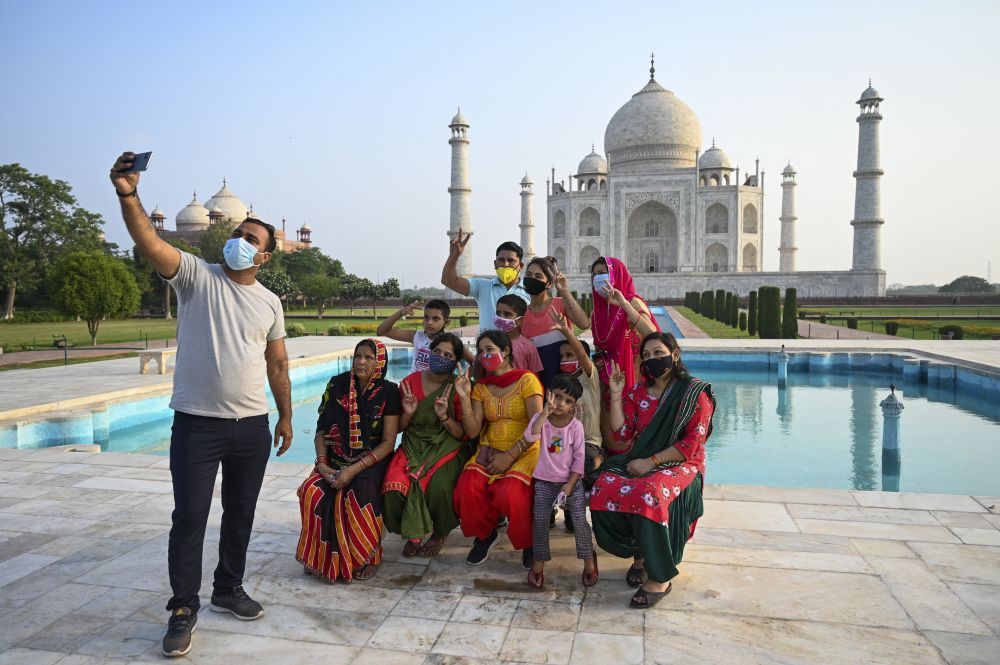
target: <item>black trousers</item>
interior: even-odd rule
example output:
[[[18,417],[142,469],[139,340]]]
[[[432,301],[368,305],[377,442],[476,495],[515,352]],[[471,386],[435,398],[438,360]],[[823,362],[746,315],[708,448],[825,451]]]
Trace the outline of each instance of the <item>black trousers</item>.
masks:
[[[225,590],[242,585],[248,544],[253,524],[255,510],[271,448],[272,438],[267,414],[239,419],[214,418],[175,412],[171,436],[170,461],[174,501],[168,551],[169,578],[173,595],[167,606],[168,611],[179,607],[200,608],[199,593],[202,580],[202,563],[205,532],[218,469],[222,466],[221,500],[223,509],[219,547],[219,562],[214,574],[214,588]]]

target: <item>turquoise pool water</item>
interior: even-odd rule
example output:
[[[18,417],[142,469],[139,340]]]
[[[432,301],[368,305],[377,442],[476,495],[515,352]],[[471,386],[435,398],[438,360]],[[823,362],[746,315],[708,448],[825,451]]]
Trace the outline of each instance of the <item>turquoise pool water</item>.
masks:
[[[713,434],[708,444],[707,482],[778,486],[1000,495],[1000,407],[984,398],[961,395],[955,389],[916,384],[897,391],[904,403],[901,452],[897,469],[892,458],[883,463],[881,447],[882,417],[878,404],[888,393],[888,385],[899,378],[885,372],[816,373],[790,372],[786,389],[778,389],[775,370],[720,369],[716,360],[690,355],[688,363],[694,373],[713,384],[718,402]],[[312,442],[318,403],[326,381],[315,380],[296,385],[293,392],[295,442],[283,460],[308,464],[314,457]],[[135,427],[111,432],[106,447],[110,450],[168,454],[170,429],[169,411],[164,411],[164,418]],[[408,362],[391,364],[389,378],[397,380],[408,372]]]

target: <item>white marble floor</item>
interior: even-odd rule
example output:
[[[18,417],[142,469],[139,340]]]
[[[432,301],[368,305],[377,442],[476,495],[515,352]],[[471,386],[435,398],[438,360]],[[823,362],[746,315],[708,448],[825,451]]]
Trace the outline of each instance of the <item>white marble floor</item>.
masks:
[[[516,553],[504,538],[487,563],[475,569],[464,564],[468,541],[456,531],[441,555],[432,561],[401,558],[398,538],[386,538],[386,561],[372,582],[329,585],[304,575],[293,558],[298,526],[294,489],[307,469],[275,462],[266,477],[249,554],[246,588],[267,607],[263,619],[247,623],[207,611],[201,612],[193,651],[183,662],[204,664],[473,663],[996,663],[1000,647],[1000,498],[718,486],[707,486],[706,514],[687,550],[673,593],[645,614],[625,607],[631,592],[623,582],[626,562],[602,556],[600,584],[584,592],[571,538],[559,523],[552,533],[555,559],[547,569],[545,591],[529,590]],[[71,453],[58,449],[26,451],[0,449],[0,664],[119,665],[163,660],[158,648],[166,620],[166,540],[172,504],[166,458],[140,455]],[[205,554],[206,591],[214,563],[217,529],[211,528]],[[218,525],[218,505],[210,522]]]

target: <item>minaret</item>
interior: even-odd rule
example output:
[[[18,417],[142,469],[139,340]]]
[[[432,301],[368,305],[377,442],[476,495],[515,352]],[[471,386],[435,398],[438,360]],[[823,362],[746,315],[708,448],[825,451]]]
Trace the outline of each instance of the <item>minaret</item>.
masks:
[[[467,137],[468,123],[459,111],[453,118],[449,126],[451,133],[449,143],[452,147],[451,174],[451,185],[448,190],[451,197],[449,238],[454,239],[460,230],[465,234],[472,233],[470,205],[469,201],[471,192],[468,180],[468,162],[467,157],[469,141]],[[471,246],[467,246],[465,250],[458,260],[457,271],[460,276],[467,277],[472,275],[472,255]]]
[[[884,172],[880,167],[879,123],[883,120],[878,108],[882,99],[869,80],[869,86],[856,103],[860,106],[861,112],[857,119],[859,126],[859,135],[857,169],[853,174],[856,180],[855,211],[851,224],[854,228],[853,257],[852,270],[882,270],[880,235],[884,220],[881,216],[880,179]]]
[[[533,219],[532,209],[533,203],[533,182],[526,173],[520,182],[521,189],[520,194],[521,199],[520,232],[520,243],[524,253],[524,262],[526,263],[536,256],[534,240],[534,233],[535,229]]]
[[[795,191],[796,183],[795,179],[796,171],[789,162],[782,172],[782,181],[781,185],[783,190],[782,200],[779,257],[779,272],[796,272],[796,255],[797,249],[795,241],[795,223],[797,219],[795,212]]]

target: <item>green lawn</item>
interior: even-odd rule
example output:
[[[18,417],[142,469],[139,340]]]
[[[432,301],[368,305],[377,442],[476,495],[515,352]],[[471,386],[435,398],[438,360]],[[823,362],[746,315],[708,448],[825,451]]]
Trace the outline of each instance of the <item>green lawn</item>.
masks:
[[[902,317],[882,320],[858,320],[858,330],[885,334],[885,320],[900,321],[899,329],[897,333],[898,337],[917,339],[938,339],[938,330],[945,325],[960,325],[964,330],[966,339],[990,339],[992,335],[1000,334],[1000,321],[996,321],[969,319],[947,319],[909,320]],[[827,319],[827,324],[847,328],[846,319],[831,319]]]
[[[703,316],[686,307],[678,306],[675,309],[704,331],[708,335],[713,338],[724,339],[748,339],[752,337],[746,332]]]
[[[369,321],[373,321],[371,308],[360,305],[353,308],[353,314],[351,308],[329,308],[324,311],[324,318],[337,318],[342,317],[363,319]],[[452,307],[451,312],[451,318],[456,321],[463,313],[470,318],[478,318],[478,307]],[[311,308],[294,307],[286,313],[286,316],[315,316],[317,309]],[[376,308],[377,317],[379,321],[398,311],[399,307]],[[411,318],[421,318],[422,312],[419,308]]]
[[[62,322],[27,323],[0,323],[0,344],[6,348],[7,352],[25,350],[23,347],[34,347],[40,350],[53,348],[53,336],[65,335],[70,343],[75,346],[90,346],[90,336],[85,322],[68,321]],[[97,338],[98,344],[121,344],[125,346],[138,346],[141,338],[145,342],[147,334],[150,341],[169,339],[176,337],[176,320],[151,319],[105,320],[99,326]]]
[[[824,307],[802,306],[798,309],[801,312],[839,316],[884,316],[888,318],[905,318],[915,316],[931,316],[943,318],[957,318],[987,316],[1000,316],[1000,306],[973,306],[933,307],[866,307],[847,305]]]

